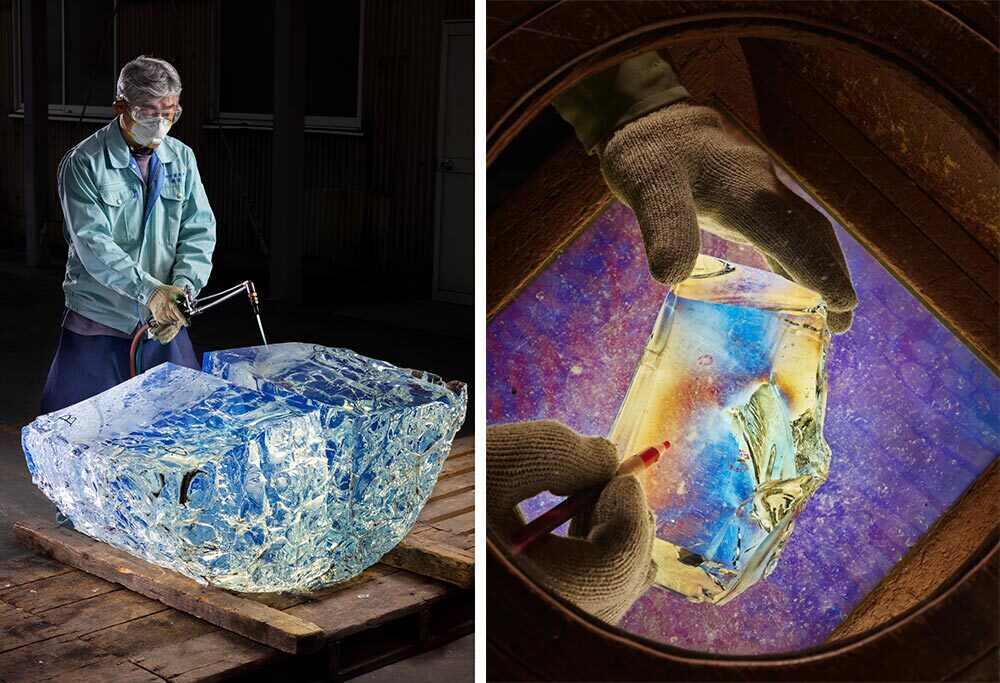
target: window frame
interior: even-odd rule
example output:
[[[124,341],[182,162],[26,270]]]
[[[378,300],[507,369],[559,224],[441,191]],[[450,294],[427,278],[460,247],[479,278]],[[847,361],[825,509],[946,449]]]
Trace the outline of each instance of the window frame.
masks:
[[[357,114],[353,117],[305,116],[305,131],[310,132],[327,133],[358,136],[363,134],[362,123],[363,119],[364,63],[366,0],[359,0],[360,4],[358,35],[358,78],[356,110]],[[216,100],[213,121],[204,128],[234,128],[252,130],[273,130],[273,114],[262,114],[231,112],[222,112],[221,93],[221,73],[222,67],[221,44],[221,28],[223,20],[220,4],[220,15],[217,24],[216,43],[217,57],[212,74],[212,88]]]
[[[21,22],[20,11],[21,3],[36,0],[13,0],[12,5],[13,23],[12,30],[14,35],[12,43],[13,55],[12,59],[15,109],[8,115],[12,118],[23,118],[25,113],[23,95],[23,85],[21,77]],[[68,120],[77,121],[84,110],[85,103],[73,104],[66,104],[66,76],[65,53],[66,31],[65,8],[66,0],[60,0],[61,26],[62,84],[61,82],[62,103],[58,104],[48,103],[48,119],[53,120]],[[107,106],[86,104],[86,108],[84,122],[104,122],[115,115],[113,107]],[[112,73],[117,74],[119,69],[118,58],[119,21],[116,13],[113,18],[111,51],[112,49]],[[120,0],[112,0],[112,7],[116,8]]]

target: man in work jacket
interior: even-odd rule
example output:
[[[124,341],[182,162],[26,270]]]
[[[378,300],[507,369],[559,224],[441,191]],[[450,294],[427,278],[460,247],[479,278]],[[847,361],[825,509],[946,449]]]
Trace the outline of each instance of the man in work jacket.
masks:
[[[166,134],[180,116],[181,82],[176,70],[166,61],[141,55],[124,66],[119,75],[115,104],[116,119],[71,149],[58,165],[58,191],[64,215],[64,233],[69,249],[64,281],[65,305],[60,342],[42,393],[41,413],[54,411],[93,396],[129,378],[130,341],[141,325],[152,319],[149,335],[160,343],[141,343],[138,362],[144,370],[167,361],[199,369],[179,303],[185,294],[195,297],[210,277],[217,224],[205,192],[192,149]]]

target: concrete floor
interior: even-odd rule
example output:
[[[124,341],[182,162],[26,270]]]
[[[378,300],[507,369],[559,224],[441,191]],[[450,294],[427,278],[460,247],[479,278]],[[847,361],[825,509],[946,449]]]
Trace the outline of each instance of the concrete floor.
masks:
[[[445,681],[452,683],[464,683],[474,681],[474,635],[469,635],[452,642],[402,661],[362,675],[350,680],[356,683],[438,683]]]
[[[322,295],[335,288],[316,283],[302,305],[279,304],[265,300],[261,303],[263,323],[269,342],[301,341],[349,348],[361,354],[385,360],[401,366],[431,371],[447,379],[459,379],[469,383],[469,417],[459,434],[473,434],[474,308],[430,301],[354,300],[345,303]],[[31,270],[22,265],[20,254],[0,254],[0,364],[0,561],[30,553],[13,540],[12,523],[28,516],[54,517],[54,506],[32,485],[20,444],[20,429],[37,415],[41,391],[58,342],[63,305],[61,265]],[[472,680],[473,661],[472,636],[362,677],[358,680],[381,681]],[[259,334],[248,304],[237,297],[195,319],[189,330],[196,352],[260,344]],[[228,288],[247,278],[247,274],[216,269],[206,293]]]

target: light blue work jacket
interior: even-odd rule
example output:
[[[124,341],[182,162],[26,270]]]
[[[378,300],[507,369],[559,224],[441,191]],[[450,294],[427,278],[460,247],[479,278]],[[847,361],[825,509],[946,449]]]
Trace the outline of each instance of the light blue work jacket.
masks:
[[[154,289],[162,284],[190,285],[196,296],[209,279],[216,240],[216,221],[205,192],[192,149],[173,137],[165,137],[150,159],[148,188],[115,120],[71,149],[59,164],[57,179],[64,220],[64,235],[70,247],[63,286],[66,306],[84,316],[128,334],[151,316],[146,304]]]

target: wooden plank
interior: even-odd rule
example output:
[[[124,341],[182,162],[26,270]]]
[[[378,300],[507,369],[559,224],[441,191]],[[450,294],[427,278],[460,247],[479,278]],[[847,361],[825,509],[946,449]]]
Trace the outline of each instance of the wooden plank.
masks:
[[[233,678],[260,668],[266,664],[287,659],[288,655],[223,629],[216,629],[208,633],[182,641],[168,640],[161,642],[159,647],[150,649],[140,656],[129,655],[136,664],[174,683],[201,681],[226,678]]]
[[[75,683],[145,683],[165,680],[158,676],[130,662],[110,656],[96,658],[83,666],[63,672],[57,678],[61,681],[71,681]]]
[[[299,604],[322,599],[337,592],[351,588],[373,580],[379,577],[394,573],[394,569],[375,565],[367,569],[357,576],[345,581],[314,591],[297,594],[291,593],[234,593],[249,600],[256,601],[282,611]]]
[[[39,554],[33,554],[0,563],[0,591],[49,577],[74,571],[72,567]]]
[[[280,611],[209,586],[201,586],[187,577],[136,558],[105,544],[40,519],[15,524],[14,535],[20,541],[55,558],[170,606],[195,615],[209,622],[285,652],[306,653],[315,651],[323,645],[323,635],[319,627]]]
[[[224,673],[232,675],[253,670],[287,658],[285,654],[214,626],[203,620],[175,609],[167,609],[158,613],[84,635],[80,638],[172,681],[201,680]]]
[[[139,663],[151,653],[162,648],[168,643],[177,644],[219,630],[217,627],[203,620],[175,609],[169,608],[146,616],[82,634],[80,638],[116,655]]]
[[[338,640],[335,645],[337,656],[330,659],[327,677],[331,680],[345,680],[370,670],[381,667],[473,632],[474,622],[473,595],[468,592],[463,592],[383,626]]]
[[[163,569],[158,568],[79,534],[39,520],[19,524],[14,534],[23,542],[53,553],[59,560],[84,559],[84,572],[37,555],[0,566],[0,576],[11,576],[10,586],[0,585],[0,601],[5,597],[23,609],[0,602],[0,632],[8,636],[5,642],[19,648],[41,641],[76,635],[114,657],[80,658],[68,665],[80,680],[127,680],[137,670],[149,680],[147,670],[155,674],[151,680],[199,681],[249,673],[278,664],[286,654],[218,628],[207,620],[168,607],[169,592],[154,584],[167,574],[188,583],[179,592],[193,591],[203,599],[207,589]],[[275,611],[301,606],[337,618],[330,637],[365,637],[365,631],[411,615],[447,595],[447,587],[400,571],[394,566],[378,565],[349,581],[308,594],[222,594],[228,598]],[[420,568],[467,588],[472,586],[474,552],[451,544],[466,544],[469,538],[418,525],[398,549],[400,567]],[[431,500],[467,507],[474,497],[474,439],[457,439]],[[118,583],[132,589],[135,579],[149,583],[150,597],[117,588]],[[382,656],[393,658],[398,654],[388,643]],[[43,614],[59,627],[30,614],[28,610]],[[359,622],[345,621],[353,613],[360,615]],[[424,649],[427,645],[413,644],[406,651]],[[332,599],[337,606],[331,609],[326,603]],[[302,621],[292,613],[284,617]],[[69,649],[81,653],[79,644]]]
[[[474,509],[474,497],[470,495],[461,495],[445,497],[431,502],[425,506],[418,517],[418,521],[431,524],[437,521],[449,518],[470,511]]]
[[[422,523],[418,523],[415,527],[411,535],[426,540],[434,540],[441,543],[449,544],[455,547],[462,547],[465,537],[462,533],[456,534],[439,530],[430,525]]]
[[[475,440],[473,436],[468,436],[454,439],[451,450],[448,457],[450,458],[474,452],[475,446]]]
[[[15,649],[34,643],[46,640],[62,635],[61,630],[48,622],[26,611],[22,608],[17,608],[4,602],[0,602],[0,654]]]
[[[461,588],[472,590],[474,582],[474,572],[475,556],[473,552],[456,547],[451,542],[452,534],[433,534],[437,530],[420,528],[417,533],[411,533],[391,551],[381,558],[381,563],[451,583]]]
[[[338,641],[336,645],[337,658],[331,659],[328,671],[328,679],[342,681],[379,668],[413,655],[418,651],[425,648],[426,639],[424,625],[428,610],[422,610],[375,629],[378,638],[371,638],[373,631],[366,631]]]
[[[58,676],[58,680],[74,683],[146,683],[163,681],[164,679],[129,662],[111,657],[99,657],[87,665],[65,671]]]
[[[0,591],[0,600],[35,613],[70,603],[76,602],[121,589],[117,584],[106,581],[83,571],[73,570],[65,573],[39,580],[6,590]]]
[[[295,665],[285,654],[253,643],[233,634],[218,629],[196,618],[169,608],[163,612],[84,636],[88,640],[153,672],[176,683],[221,679],[280,667],[283,672]],[[391,567],[375,566],[356,578],[333,587],[333,592],[314,601],[304,601],[302,605],[321,605],[332,596],[343,594],[338,600],[349,603],[359,600],[386,600],[386,592],[401,593],[400,582],[374,582],[395,574],[409,576],[410,580],[403,584],[408,594],[411,582],[422,580]],[[373,649],[392,648],[392,639],[377,631],[363,630],[352,637],[374,642]],[[436,586],[435,593],[442,589],[441,584],[424,580],[425,584]],[[399,616],[408,618],[412,611],[403,611]],[[336,663],[336,651],[328,655]],[[422,599],[418,596],[413,598],[415,603]],[[428,647],[426,642],[419,650]],[[369,598],[357,598],[366,594]]]
[[[467,493],[474,498],[475,474],[474,470],[469,472],[444,479],[439,481],[427,503],[433,502],[447,496]]]
[[[442,583],[433,581],[402,570],[386,576],[381,577],[362,587],[339,592],[320,601],[298,605],[289,609],[287,613],[319,625],[323,630],[328,642],[363,631],[401,616],[415,612],[447,596],[453,589]]]
[[[1000,253],[998,190],[996,163],[961,127],[953,125],[947,115],[906,84],[892,78],[891,71],[870,61],[841,54],[832,54],[802,45],[769,42],[768,46],[784,62],[789,65],[924,190],[981,243],[995,259]]]
[[[68,635],[64,635],[16,649],[0,654],[0,681],[12,681],[25,682],[58,679],[58,680],[75,681],[75,671],[81,671],[84,677],[90,677],[87,671],[102,670],[106,673],[114,670],[118,677],[112,679],[104,678],[105,683],[110,680],[116,681],[139,682],[162,681],[163,679],[133,664],[119,659],[90,644]]]
[[[467,453],[449,458],[443,465],[438,478],[439,482],[444,479],[474,471],[475,466],[474,453]]]
[[[458,547],[465,549],[474,551],[475,545],[475,534],[473,530],[473,533],[466,533],[461,536],[462,540],[458,543]]]
[[[799,114],[808,125],[855,170],[875,185],[885,197],[916,229],[919,238],[933,243],[940,251],[942,259],[950,260],[976,284],[979,295],[997,301],[1000,270],[996,257],[937,204],[901,169],[842,115],[805,79],[777,56],[768,41],[743,40],[743,47],[755,78],[766,85],[792,110]]]
[[[487,219],[486,248],[489,261],[487,272],[487,321],[505,307],[528,282],[547,265],[550,260],[597,218],[613,198],[601,174],[597,157],[588,155],[576,138],[572,137],[513,192]]]
[[[118,590],[92,598],[80,600],[37,613],[51,623],[59,626],[63,633],[78,636],[100,629],[119,624],[162,611],[166,609],[161,603],[130,591]]]
[[[468,531],[475,531],[467,529],[456,532],[445,531],[428,524],[418,523],[410,534],[425,539],[433,539],[437,541],[457,548],[469,550],[473,548],[474,544],[474,534],[469,535]],[[472,543],[468,542],[471,537]]]
[[[475,511],[470,511],[463,514],[434,522],[429,525],[440,530],[460,534],[473,534],[475,522]]]
[[[381,559],[381,563],[447,582],[467,590],[473,587],[475,554],[469,547],[464,521],[458,534],[434,528],[432,524],[473,512],[475,505],[475,451],[465,449],[466,444],[459,444],[446,462],[435,488],[411,532],[391,551]]]

